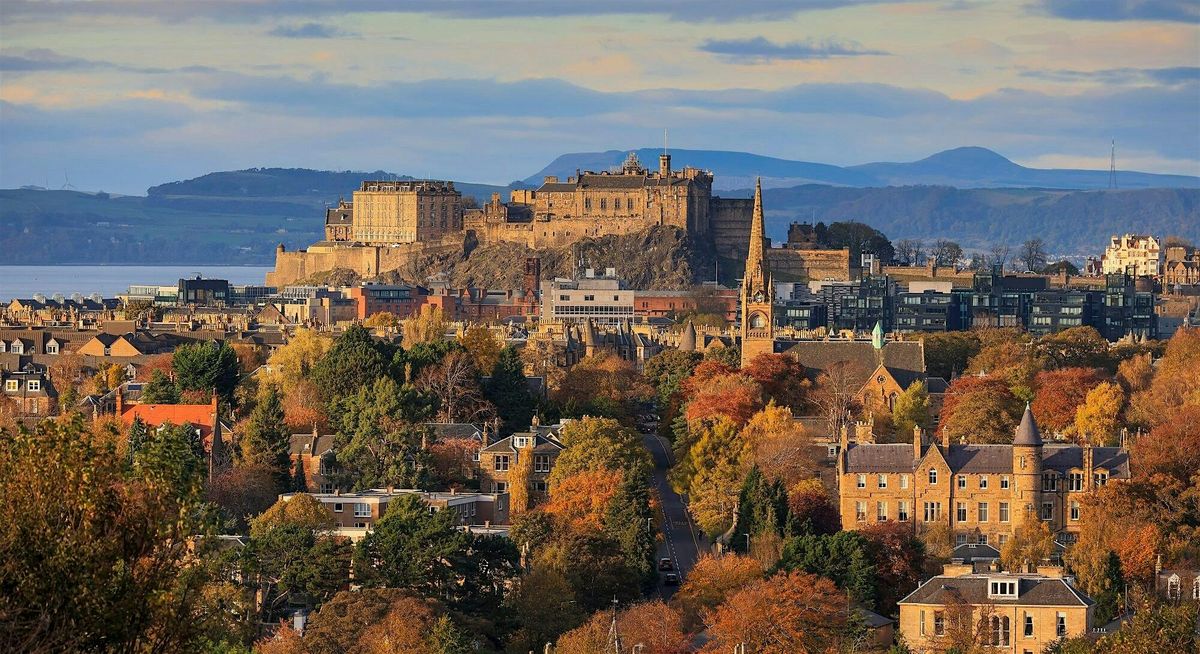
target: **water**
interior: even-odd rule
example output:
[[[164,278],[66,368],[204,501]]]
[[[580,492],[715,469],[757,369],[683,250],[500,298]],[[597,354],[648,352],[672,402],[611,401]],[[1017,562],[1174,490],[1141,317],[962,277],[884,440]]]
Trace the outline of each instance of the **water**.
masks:
[[[125,292],[131,284],[175,285],[181,277],[193,277],[198,273],[207,278],[227,279],[231,284],[263,284],[266,273],[273,268],[266,266],[221,266],[189,265],[179,266],[65,265],[53,266],[19,265],[15,266],[0,266],[0,302],[6,303],[14,298],[31,298],[36,292],[50,296],[61,292],[66,298],[77,292],[87,296],[97,292],[107,298]]]

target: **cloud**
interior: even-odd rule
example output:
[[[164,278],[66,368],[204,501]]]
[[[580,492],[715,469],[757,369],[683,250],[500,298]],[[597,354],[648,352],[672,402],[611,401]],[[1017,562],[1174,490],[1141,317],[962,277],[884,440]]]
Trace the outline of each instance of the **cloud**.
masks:
[[[104,69],[153,74],[170,72],[169,69],[126,66],[106,61],[92,60],[64,55],[49,49],[39,48],[23,50],[0,50],[0,71],[16,73],[32,73],[36,72]]]
[[[1075,20],[1114,21],[1142,20],[1196,23],[1200,21],[1200,5],[1194,0],[1040,0],[1030,6],[1033,10],[1060,18]]]
[[[707,40],[700,46],[701,50],[737,61],[759,63],[774,60],[800,60],[825,59],[840,57],[890,54],[884,51],[867,49],[855,41],[833,39],[817,40],[810,39],[787,43],[775,43],[761,36],[747,39]]]
[[[1124,67],[1087,71],[1064,69],[1040,70],[1033,69],[1021,70],[1019,74],[1024,77],[1059,82],[1093,82],[1109,84],[1156,84],[1168,86],[1200,81],[1200,67],[1190,66],[1154,68],[1138,68]]]
[[[345,31],[335,26],[311,22],[295,25],[279,25],[268,32],[269,35],[282,38],[321,39],[344,37],[357,37],[356,33]]]
[[[475,19],[585,16],[631,14],[636,15],[660,15],[679,22],[700,22],[786,19],[803,12],[896,2],[904,0],[743,0],[736,2],[725,0],[606,0],[599,2],[581,2],[558,0],[445,0],[441,2],[418,2],[411,0],[262,0],[251,2],[240,0],[207,0],[203,2],[147,2],[143,0],[90,0],[86,2],[47,2],[43,0],[5,0],[0,6],[0,18],[60,18],[67,15],[139,17],[148,16],[167,22],[205,19],[226,22],[251,22],[276,19],[282,16],[323,16],[365,12],[376,13],[420,13],[452,18]]]

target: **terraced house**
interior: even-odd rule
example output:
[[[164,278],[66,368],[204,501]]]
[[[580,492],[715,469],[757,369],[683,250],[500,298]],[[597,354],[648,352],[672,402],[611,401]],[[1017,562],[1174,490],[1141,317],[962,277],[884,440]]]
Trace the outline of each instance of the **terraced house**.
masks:
[[[1085,446],[1043,442],[1031,410],[1027,407],[1011,445],[932,442],[921,429],[915,430],[912,444],[886,444],[850,441],[844,436],[838,454],[839,501],[843,527],[851,530],[866,523],[890,520],[914,524],[944,523],[952,529],[956,544],[975,543],[1003,545],[1023,520],[1045,520],[1060,543],[1072,543],[1076,540],[1084,497],[1110,481],[1130,478],[1129,453],[1123,448]]]

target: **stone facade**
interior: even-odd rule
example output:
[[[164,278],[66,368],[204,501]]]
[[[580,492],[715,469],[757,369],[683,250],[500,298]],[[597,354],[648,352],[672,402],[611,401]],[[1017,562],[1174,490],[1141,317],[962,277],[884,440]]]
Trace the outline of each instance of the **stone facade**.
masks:
[[[775,292],[770,266],[764,255],[766,247],[761,191],[761,182],[756,182],[752,220],[747,258],[740,299],[742,308],[741,331],[741,363],[743,368],[758,355],[774,352],[775,332],[774,304]]]
[[[556,427],[538,425],[536,419],[529,431],[515,434],[492,443],[485,443],[479,455],[479,473],[480,488],[483,492],[498,493],[509,493],[509,473],[522,463],[519,459],[523,456],[533,456],[532,467],[529,477],[529,496],[531,506],[548,499],[548,479],[554,464],[564,447],[557,439]]]
[[[1061,541],[1070,542],[1077,536],[1084,498],[1110,480],[1129,479],[1129,458],[1125,449],[1042,443],[1031,412],[1027,410],[1012,445],[984,445],[933,443],[918,429],[911,444],[842,443],[838,459],[839,503],[843,527],[850,530],[872,522],[891,520],[913,524],[918,529],[926,523],[948,524],[958,544],[971,543],[1002,545],[1025,519],[1043,519]]]
[[[1122,236],[1113,236],[1102,258],[1102,268],[1104,274],[1129,272],[1133,277],[1156,277],[1160,274],[1161,250],[1159,242],[1154,236],[1144,235],[1126,234]]]
[[[431,180],[408,181],[364,181],[359,190],[354,192],[351,232],[352,240],[358,243],[388,245],[402,243],[425,242],[462,231],[462,214],[461,193],[455,189],[453,183]]]
[[[1163,267],[1163,276],[1162,281],[1164,289],[1168,291],[1175,286],[1183,286],[1200,285],[1200,249],[1181,246],[1171,246],[1166,249],[1166,255]]]

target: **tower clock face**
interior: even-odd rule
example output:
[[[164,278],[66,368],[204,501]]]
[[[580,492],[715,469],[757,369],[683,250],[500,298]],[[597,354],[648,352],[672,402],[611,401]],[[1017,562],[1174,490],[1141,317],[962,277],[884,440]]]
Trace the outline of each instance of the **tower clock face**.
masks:
[[[759,291],[755,293],[753,300],[757,303],[761,303],[764,299],[764,295],[762,291]]]

